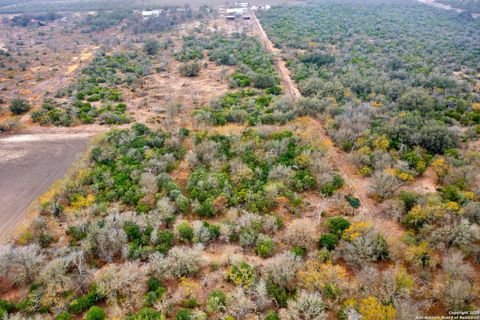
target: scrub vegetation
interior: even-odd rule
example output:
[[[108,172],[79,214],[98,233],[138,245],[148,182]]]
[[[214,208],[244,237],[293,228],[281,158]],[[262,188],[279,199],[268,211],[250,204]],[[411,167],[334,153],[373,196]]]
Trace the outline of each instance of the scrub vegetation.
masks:
[[[409,320],[419,316],[445,316],[452,312],[476,310],[480,307],[480,211],[479,180],[480,90],[479,19],[408,1],[396,2],[369,1],[324,1],[298,6],[280,6],[255,13],[276,48],[272,49],[254,20],[226,21],[207,8],[172,10],[166,15],[173,23],[162,24],[162,18],[150,20],[130,12],[105,11],[77,21],[85,34],[95,35],[114,29],[124,42],[106,45],[75,74],[74,81],[47,95],[40,109],[22,98],[8,101],[6,113],[24,117],[30,112],[32,120],[42,125],[94,127],[98,124],[118,125],[102,129],[70,176],[41,197],[29,225],[19,231],[10,243],[0,246],[0,319],[204,319]],[[160,83],[171,92],[187,90],[195,98],[179,101],[158,90]],[[214,88],[197,98],[198,87]],[[297,86],[302,96],[287,95]]]
[[[344,232],[339,243],[334,231],[321,237],[321,247],[334,250],[349,265],[363,271],[355,275],[360,284],[371,271],[374,281],[386,281],[385,274],[368,265],[365,259],[372,261],[388,259],[396,266],[396,279],[411,283],[402,289],[402,294],[385,300],[382,290],[347,300],[337,316],[355,320],[354,313],[370,320],[372,310],[378,308],[379,319],[408,319],[414,314],[431,314],[435,308],[450,310],[475,308],[479,302],[475,295],[478,289],[478,278],[465,279],[478,265],[479,221],[471,215],[478,207],[478,150],[472,147],[478,142],[480,90],[478,76],[480,58],[478,54],[479,22],[473,18],[414,3],[383,4],[378,2],[364,3],[353,2],[341,3],[324,2],[315,6],[295,7],[278,7],[260,14],[261,21],[276,47],[280,48],[303,96],[311,102],[309,113],[321,120],[337,146],[348,154],[348,159],[370,185],[370,194],[386,218],[396,221],[405,230],[404,235],[389,245],[390,254],[368,224],[354,222]],[[365,238],[356,245],[357,235],[363,235],[372,246],[359,261],[358,253],[365,248]],[[450,267],[451,263],[471,271],[453,276]],[[427,192],[416,187],[418,179],[433,185]],[[453,287],[462,287],[461,294],[452,295]],[[376,284],[368,284],[369,290],[376,290]],[[453,43],[462,43],[461,49]],[[424,279],[417,283],[412,279]]]

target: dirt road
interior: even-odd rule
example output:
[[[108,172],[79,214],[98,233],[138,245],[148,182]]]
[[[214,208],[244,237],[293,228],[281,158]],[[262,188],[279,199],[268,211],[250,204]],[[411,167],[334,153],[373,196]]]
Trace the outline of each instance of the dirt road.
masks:
[[[90,135],[82,134],[71,135],[65,134],[17,134],[15,135],[0,135],[0,243],[5,242],[14,228],[25,218],[29,206],[35,199],[46,191],[53,182],[63,178],[71,164],[83,154],[87,148]]]
[[[453,10],[458,13],[462,13],[464,11],[461,9],[455,8],[449,5],[444,4],[436,2],[433,0],[417,0],[421,3],[423,3],[432,6],[436,8],[447,10]]]
[[[417,0],[421,3],[429,5],[433,7],[441,9],[450,11],[454,11],[459,14],[464,12],[465,10],[453,7],[449,5],[437,2],[433,0]],[[471,16],[476,19],[479,18],[480,18],[480,12],[476,12],[478,13],[471,13]]]
[[[278,73],[281,77],[281,85],[284,90],[286,89],[289,94],[292,98],[294,100],[298,99],[301,95],[299,91],[291,77],[289,69],[286,67],[285,63],[281,58],[279,49],[275,48],[273,44],[268,37],[256,15],[253,13],[252,15],[256,24],[259,36],[265,47],[269,51],[273,54],[275,67]]]
[[[330,145],[328,152],[328,157],[333,163],[344,179],[347,187],[350,191],[352,195],[360,199],[361,205],[360,211],[366,216],[374,218],[373,222],[382,230],[387,231],[390,237],[398,238],[403,234],[403,230],[399,224],[393,221],[386,219],[381,214],[377,205],[368,195],[370,191],[370,185],[368,180],[358,175],[356,167],[348,161],[347,157],[344,152],[331,143],[327,143]],[[252,15],[257,26],[259,36],[264,44],[266,49],[270,51],[274,56],[275,60],[275,66],[281,78],[282,86],[286,86],[287,90],[293,101],[302,96],[295,83],[292,79],[289,70],[280,56],[280,50],[275,48],[268,37],[256,15],[253,13]],[[316,125],[320,139],[327,142],[331,140],[326,133],[322,123],[317,119],[313,119]]]

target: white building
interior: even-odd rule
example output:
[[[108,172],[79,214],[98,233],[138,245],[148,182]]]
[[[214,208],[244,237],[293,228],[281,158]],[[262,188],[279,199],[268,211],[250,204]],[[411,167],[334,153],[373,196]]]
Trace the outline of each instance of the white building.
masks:
[[[245,2],[237,2],[239,3],[235,3],[235,5],[236,7],[247,8],[249,7],[249,3]]]
[[[248,8],[227,8],[226,10],[226,14],[229,15],[241,15],[247,12],[248,10]]]
[[[141,14],[142,16],[142,17],[146,18],[155,17],[159,17],[163,10],[159,9],[155,10],[143,10]]]

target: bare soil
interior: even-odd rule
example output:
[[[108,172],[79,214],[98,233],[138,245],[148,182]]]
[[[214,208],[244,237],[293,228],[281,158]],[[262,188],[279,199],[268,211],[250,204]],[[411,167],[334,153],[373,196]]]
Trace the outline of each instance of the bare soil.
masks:
[[[50,185],[57,180],[64,178],[72,162],[79,158],[87,148],[90,135],[86,134],[73,135],[59,134],[22,134],[20,135],[0,135],[0,243],[5,242],[13,230],[26,216],[30,205],[37,197],[46,192]]]

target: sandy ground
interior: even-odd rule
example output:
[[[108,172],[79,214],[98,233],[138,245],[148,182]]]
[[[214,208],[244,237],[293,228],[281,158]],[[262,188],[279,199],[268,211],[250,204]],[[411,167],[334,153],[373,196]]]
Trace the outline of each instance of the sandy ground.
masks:
[[[46,191],[53,182],[63,178],[71,164],[84,153],[88,146],[89,136],[85,134],[70,135],[62,134],[22,134],[20,135],[0,135],[0,243],[5,242],[14,228],[24,219],[27,213],[27,209],[34,200]]]

